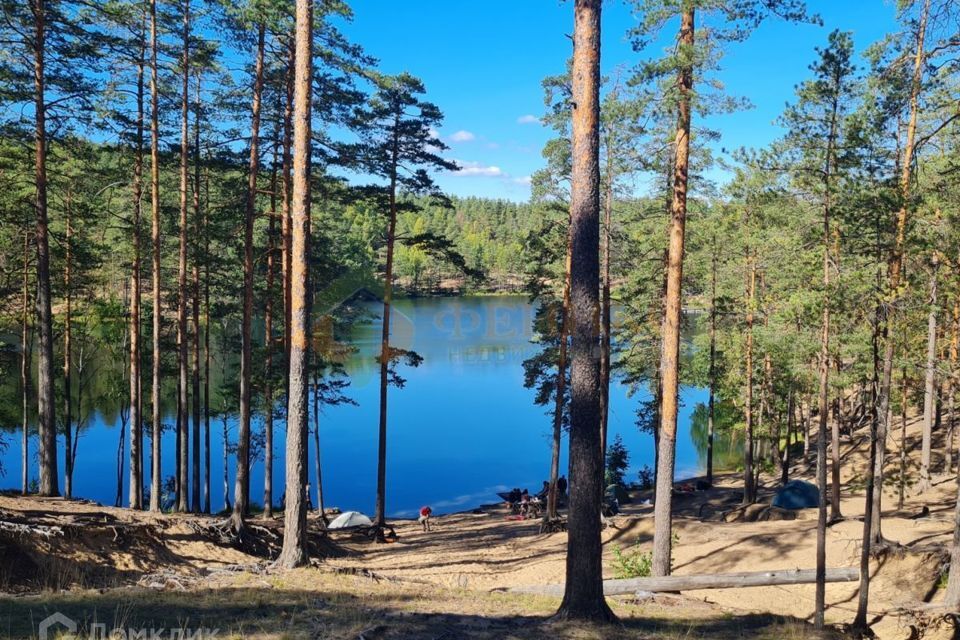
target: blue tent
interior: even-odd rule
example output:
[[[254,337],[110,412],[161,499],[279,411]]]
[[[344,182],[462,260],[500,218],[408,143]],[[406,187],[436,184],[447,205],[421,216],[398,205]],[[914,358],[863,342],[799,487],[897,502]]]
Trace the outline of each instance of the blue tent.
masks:
[[[819,507],[819,491],[815,484],[800,480],[792,480],[783,487],[778,490],[772,502],[773,506],[789,510]]]

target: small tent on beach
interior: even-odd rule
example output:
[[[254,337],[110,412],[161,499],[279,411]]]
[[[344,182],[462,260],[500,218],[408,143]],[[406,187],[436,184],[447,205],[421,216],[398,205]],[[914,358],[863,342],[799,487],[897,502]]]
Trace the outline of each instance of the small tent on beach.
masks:
[[[794,510],[809,508],[818,507],[820,503],[819,498],[819,492],[817,486],[811,483],[801,480],[792,480],[778,490],[772,502],[773,506],[783,509]]]
[[[343,529],[364,526],[370,526],[373,524],[371,519],[362,513],[355,511],[346,511],[337,517],[327,525],[327,529]]]

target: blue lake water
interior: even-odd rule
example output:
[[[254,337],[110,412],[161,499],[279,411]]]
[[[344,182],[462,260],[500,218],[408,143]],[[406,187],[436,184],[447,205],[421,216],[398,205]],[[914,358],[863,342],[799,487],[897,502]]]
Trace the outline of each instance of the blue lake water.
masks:
[[[551,421],[547,408],[533,405],[533,391],[523,388],[522,361],[537,351],[530,330],[533,309],[524,297],[495,297],[400,299],[394,306],[392,345],[417,351],[424,359],[419,368],[401,367],[405,388],[390,388],[387,473],[387,513],[396,517],[412,516],[421,505],[430,504],[439,513],[466,509],[497,500],[496,493],[517,486],[537,490],[549,474]],[[345,365],[352,381],[347,393],[358,405],[326,406],[321,410],[320,431],[325,505],[372,513],[375,497],[377,445],[379,321],[355,328],[351,341],[357,350]],[[112,505],[116,494],[116,461],[119,425],[115,410],[103,407],[91,414],[79,440],[73,495]],[[635,409],[649,395],[642,389],[631,395],[628,387],[615,382],[611,388],[610,441],[619,433],[630,454],[629,480],[637,480],[637,470],[654,462],[653,440],[635,428]],[[682,388],[677,447],[676,478],[700,474],[705,460],[692,435],[691,417],[697,404],[706,402],[706,389]],[[222,420],[217,416],[211,420],[211,500],[214,511],[223,508]],[[6,449],[2,454],[2,488],[20,487],[20,433],[5,431]],[[275,422],[274,498],[277,503],[283,490],[284,423]],[[174,473],[175,434],[163,434],[163,477]],[[258,461],[251,473],[251,501],[262,503],[263,463]],[[231,440],[236,438],[236,417],[226,416]],[[315,448],[311,435],[309,473],[312,485]],[[233,461],[227,461],[232,499]],[[36,437],[32,437],[31,458],[35,461]],[[262,429],[262,418],[256,415],[254,429]],[[566,437],[561,472],[566,472]],[[150,463],[145,455],[144,468],[149,476]]]

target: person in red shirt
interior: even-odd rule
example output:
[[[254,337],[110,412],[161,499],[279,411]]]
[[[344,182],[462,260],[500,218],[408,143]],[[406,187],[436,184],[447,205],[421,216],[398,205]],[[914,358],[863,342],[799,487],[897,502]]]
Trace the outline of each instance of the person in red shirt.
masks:
[[[419,516],[418,521],[422,526],[425,532],[430,532],[430,519],[432,515],[432,511],[431,507],[427,506],[422,506],[419,512]]]

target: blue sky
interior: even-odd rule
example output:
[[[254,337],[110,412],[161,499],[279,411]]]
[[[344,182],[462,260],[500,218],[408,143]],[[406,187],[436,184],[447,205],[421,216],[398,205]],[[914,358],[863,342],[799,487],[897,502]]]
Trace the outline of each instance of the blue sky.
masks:
[[[354,21],[342,27],[346,34],[380,60],[380,69],[389,73],[407,71],[424,79],[428,96],[446,115],[440,134],[451,148],[447,155],[466,167],[460,175],[437,175],[440,186],[452,195],[497,197],[520,201],[529,197],[528,177],[544,164],[540,152],[550,133],[533,119],[544,111],[541,78],[561,72],[571,51],[572,3],[555,0],[520,0],[493,2],[434,0],[395,2],[384,0],[353,0]],[[731,94],[750,99],[753,109],[712,119],[708,124],[722,133],[716,150],[763,145],[780,135],[774,121],[793,95],[795,85],[806,78],[815,47],[823,45],[834,27],[852,32],[858,52],[896,28],[894,4],[888,0],[809,0],[808,7],[822,16],[825,26],[787,24],[772,19],[762,24],[747,41],[728,47],[720,77]],[[633,65],[644,57],[632,51],[625,34],[634,22],[629,4],[618,0],[605,1],[602,28],[602,68],[606,73],[621,65]]]

